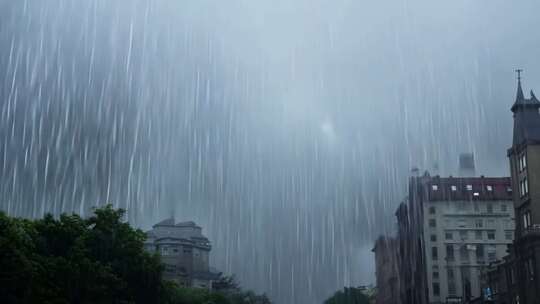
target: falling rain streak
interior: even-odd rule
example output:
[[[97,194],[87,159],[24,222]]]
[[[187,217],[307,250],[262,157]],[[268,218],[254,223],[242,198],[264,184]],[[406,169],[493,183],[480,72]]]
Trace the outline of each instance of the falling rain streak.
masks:
[[[276,303],[317,303],[343,286],[373,283],[373,262],[369,247],[377,233],[393,231],[393,211],[403,197],[411,166],[448,175],[455,172],[459,152],[475,152],[478,170],[485,175],[506,175],[504,150],[510,143],[511,118],[507,112],[513,97],[513,68],[524,67],[527,86],[540,90],[540,36],[534,32],[540,25],[538,1],[468,0],[446,1],[410,0],[399,1],[305,0],[246,1],[40,0],[0,0],[0,208],[15,216],[38,217],[46,213],[74,212],[86,215],[91,208],[109,203],[127,210],[129,222],[144,228],[172,214],[179,220],[194,220],[204,228],[213,245],[212,264],[227,273],[234,273],[245,287],[268,293]]]

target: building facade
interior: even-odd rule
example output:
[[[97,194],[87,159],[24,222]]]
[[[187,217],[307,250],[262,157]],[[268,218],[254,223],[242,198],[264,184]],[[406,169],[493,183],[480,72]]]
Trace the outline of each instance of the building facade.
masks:
[[[487,276],[488,285],[487,292],[487,297],[491,302],[509,304],[514,303],[525,304],[540,303],[540,281],[538,277],[540,256],[540,112],[540,102],[531,90],[530,98],[526,99],[522,90],[520,75],[518,70],[518,86],[516,99],[511,109],[514,119],[513,139],[511,147],[508,151],[512,181],[514,189],[513,199],[516,216],[516,239],[508,251],[509,255],[491,268]]]
[[[398,244],[400,285],[401,298],[404,304],[466,303],[482,296],[482,278],[490,261],[501,259],[506,253],[506,248],[513,241],[514,231],[511,182],[509,178],[468,177],[462,178],[431,176],[426,172],[425,176],[412,177],[409,184],[409,195],[406,201],[400,205],[396,213],[398,220]]]
[[[209,241],[202,233],[202,228],[198,226],[193,222],[187,222],[175,223],[174,219],[168,219],[154,225],[152,230],[146,232],[147,238],[145,245],[146,250],[152,252],[157,252],[161,255],[161,259],[165,266],[164,278],[175,282],[182,286],[211,289],[213,282],[219,279],[221,273],[211,272],[209,264],[209,256],[211,249],[211,245]]]
[[[377,239],[373,251],[375,255],[376,277],[377,288],[382,292],[377,292],[375,298],[375,304],[401,304],[400,297],[398,273],[399,273],[398,264],[398,243],[395,238],[382,236]]]

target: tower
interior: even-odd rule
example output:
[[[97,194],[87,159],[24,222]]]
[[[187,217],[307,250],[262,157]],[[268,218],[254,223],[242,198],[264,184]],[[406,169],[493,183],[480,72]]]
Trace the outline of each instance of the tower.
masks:
[[[521,79],[521,74],[522,70],[515,70],[518,74],[518,86],[515,102],[511,108],[514,118],[513,141],[512,146],[508,151],[508,155],[510,163],[516,221],[516,238],[524,236],[527,231],[540,224],[540,115],[539,110],[540,106],[540,102],[531,90],[530,98],[525,98],[522,88]]]
[[[537,303],[540,296],[540,282],[536,276],[539,270],[540,252],[540,112],[540,102],[531,90],[530,98],[526,99],[522,91],[521,78],[521,70],[516,70],[518,74],[518,84],[516,100],[511,109],[514,119],[513,141],[512,146],[508,151],[513,191],[513,198],[515,213],[515,237],[511,252],[511,259],[515,266],[509,266],[509,270],[516,275],[515,286],[511,286],[508,290],[517,290],[514,300],[527,304]]]

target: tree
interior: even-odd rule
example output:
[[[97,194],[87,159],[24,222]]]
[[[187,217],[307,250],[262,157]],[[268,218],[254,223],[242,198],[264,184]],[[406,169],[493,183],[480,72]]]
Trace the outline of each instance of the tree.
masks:
[[[338,291],[331,297],[324,302],[324,304],[369,304],[369,300],[367,296],[358,288],[350,287],[345,287],[343,291]]]
[[[0,283],[3,287],[0,296],[7,303],[150,303],[158,301],[163,297],[163,288],[161,279],[162,267],[158,257],[150,255],[143,250],[144,235],[142,231],[133,229],[126,223],[122,222],[123,210],[115,210],[110,206],[96,210],[94,216],[84,220],[77,215],[61,215],[59,220],[48,214],[42,219],[32,221],[11,218],[0,212]]]
[[[147,253],[144,249],[145,234],[122,220],[125,211],[113,209],[110,205],[103,208],[94,210],[94,214],[86,220],[75,214],[69,215],[63,214],[57,219],[48,214],[42,219],[32,220],[12,218],[0,211],[0,298],[3,303],[87,304],[102,303],[127,304],[136,303],[188,304],[270,304],[266,296],[242,291],[233,277],[223,277],[217,284],[217,291],[213,292],[203,289],[181,288],[174,283],[162,279],[163,266],[158,255]]]
[[[217,291],[226,292],[236,292],[240,290],[239,286],[234,275],[230,276],[220,276],[219,280],[218,280],[212,284],[213,289]]]

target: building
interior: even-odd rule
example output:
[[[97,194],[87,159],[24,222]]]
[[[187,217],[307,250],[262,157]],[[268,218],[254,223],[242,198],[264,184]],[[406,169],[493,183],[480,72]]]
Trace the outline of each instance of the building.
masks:
[[[376,280],[377,288],[382,292],[377,292],[375,298],[375,304],[400,304],[400,297],[398,275],[399,271],[397,267],[398,263],[398,241],[394,238],[382,236],[375,242],[375,245],[373,251],[375,255],[376,275]]]
[[[466,303],[482,296],[482,277],[490,261],[501,259],[506,253],[507,246],[512,243],[514,231],[511,182],[510,178],[466,177],[448,177],[430,176],[427,172],[422,176],[411,177],[409,184],[409,194],[407,199],[401,204],[396,212],[398,220],[398,262],[401,299],[405,304]]]
[[[401,303],[406,304],[426,304],[428,295],[426,277],[423,239],[423,235],[421,227],[422,215],[417,205],[411,203],[407,197],[399,206],[395,214],[398,222],[397,243],[399,276],[398,280]]]
[[[491,268],[487,276],[488,284],[487,292],[492,301],[496,303],[504,303],[535,304],[540,302],[540,281],[538,277],[540,256],[540,112],[540,102],[531,90],[530,98],[525,98],[522,88],[520,74],[521,70],[518,70],[518,86],[516,99],[511,109],[514,119],[513,137],[512,146],[508,150],[511,174],[514,191],[513,199],[516,216],[516,236],[515,240],[508,250],[509,255]]]
[[[165,265],[164,278],[170,280],[177,282],[180,286],[185,286],[212,289],[212,282],[219,279],[221,273],[211,272],[209,264],[209,256],[211,249],[211,245],[209,241],[202,233],[202,228],[198,226],[193,222],[187,222],[175,223],[174,219],[167,219],[154,225],[152,230],[146,232],[147,238],[145,245],[146,250],[153,252],[158,252],[161,256],[162,261]]]

